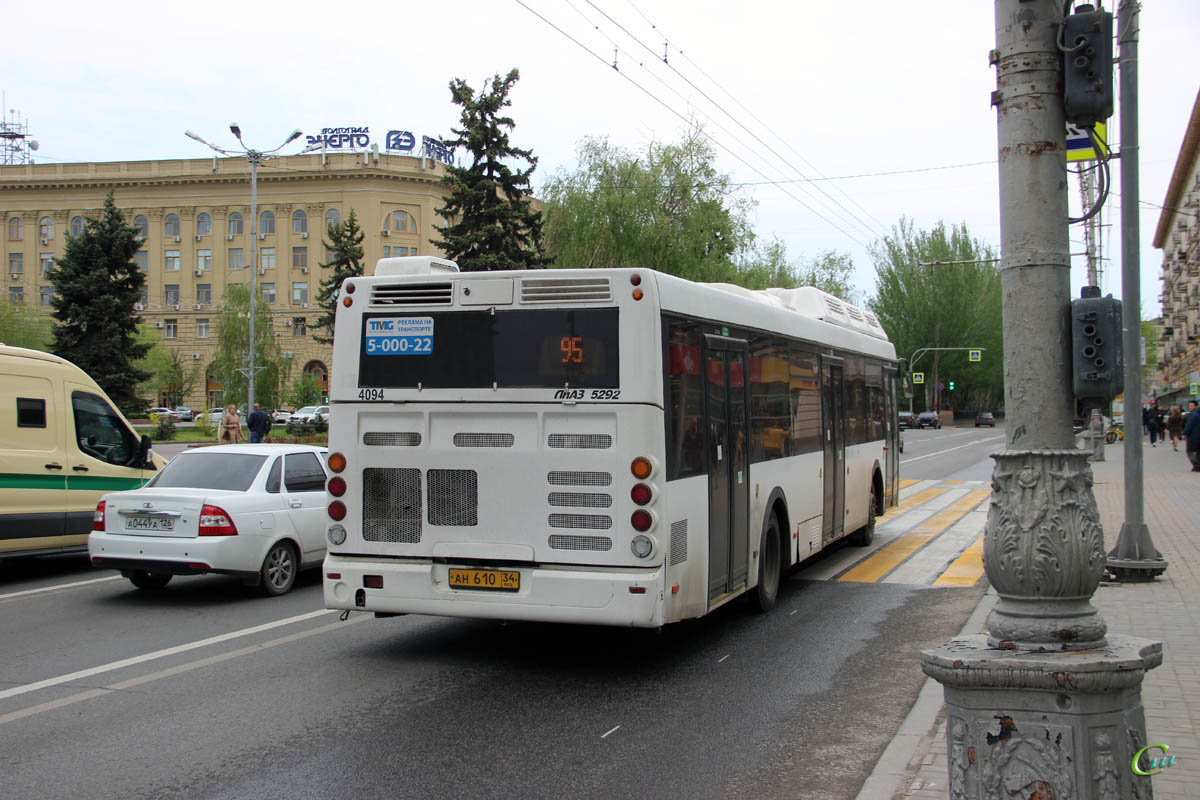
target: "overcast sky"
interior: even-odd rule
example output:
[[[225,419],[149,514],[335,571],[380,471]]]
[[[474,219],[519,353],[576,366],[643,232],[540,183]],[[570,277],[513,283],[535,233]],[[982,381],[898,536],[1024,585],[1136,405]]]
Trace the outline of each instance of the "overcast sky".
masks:
[[[793,260],[832,250],[851,254],[862,296],[874,294],[874,268],[866,248],[906,215],[920,227],[965,222],[973,235],[999,247],[995,114],[988,101],[996,79],[987,54],[995,45],[994,4],[985,0],[860,0],[854,3],[676,0],[482,0],[440,3],[210,2],[193,3],[65,1],[52,7],[23,1],[5,9],[6,42],[0,52],[0,88],[40,142],[39,163],[203,157],[210,152],[182,134],[187,128],[222,146],[235,146],[227,125],[236,119],[251,147],[274,148],[297,126],[310,135],[327,126],[366,126],[379,145],[390,128],[443,137],[458,120],[446,84],[458,76],[478,90],[489,76],[519,67],[522,77],[512,93],[513,141],[541,158],[534,184],[575,163],[575,147],[584,136],[606,136],[611,143],[636,150],[653,140],[678,141],[692,116],[718,141],[719,165],[757,205],[753,224],[759,237],[784,239]],[[1200,80],[1200,1],[1144,0],[1140,40],[1141,238],[1142,301],[1146,316],[1158,315],[1162,253],[1149,245]],[[1106,290],[1120,296],[1119,182],[1105,209]],[[1076,257],[1072,289],[1084,281],[1083,258]],[[1072,253],[1083,253],[1082,231],[1072,227]],[[1115,119],[1109,137],[1120,150]],[[1078,210],[1078,191],[1072,179],[1073,208]]]

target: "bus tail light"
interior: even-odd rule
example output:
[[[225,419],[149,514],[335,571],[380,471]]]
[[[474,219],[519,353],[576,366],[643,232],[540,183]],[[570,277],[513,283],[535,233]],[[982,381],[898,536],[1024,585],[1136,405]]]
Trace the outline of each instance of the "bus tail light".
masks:
[[[106,501],[100,500],[93,515],[92,530],[104,532],[105,528],[105,513]]]
[[[328,505],[328,514],[334,521],[340,521],[345,518],[347,511],[345,504],[343,502],[335,500]]]
[[[631,516],[631,525],[637,532],[644,532],[650,529],[653,523],[653,518],[649,511],[642,509],[637,509]]]
[[[199,521],[199,536],[221,536],[238,535],[237,529],[229,515],[222,508],[212,505],[204,504],[201,510]]]
[[[332,472],[338,473],[343,472],[347,465],[347,460],[344,454],[337,452],[333,452],[328,458],[327,463]]]
[[[329,493],[336,497],[344,496],[347,486],[345,479],[340,476],[334,476],[328,483],[328,489]]]
[[[642,535],[637,535],[631,542],[631,550],[636,557],[641,558],[646,558],[650,556],[653,551],[653,542],[648,536]]]
[[[644,506],[651,502],[653,498],[653,491],[649,485],[644,483],[635,484],[631,491],[631,498],[634,503],[640,506]]]
[[[631,466],[631,472],[636,479],[645,480],[649,478],[653,471],[653,464],[649,458],[639,456],[632,461]]]

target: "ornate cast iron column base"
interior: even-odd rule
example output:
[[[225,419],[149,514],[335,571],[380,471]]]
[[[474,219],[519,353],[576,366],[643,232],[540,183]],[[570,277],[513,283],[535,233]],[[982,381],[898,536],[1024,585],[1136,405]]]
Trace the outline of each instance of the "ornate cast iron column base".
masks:
[[[960,637],[937,649],[922,652],[922,670],[945,686],[950,799],[1040,798],[1044,800],[1147,800],[1153,796],[1149,778],[1134,773],[1130,764],[1139,750],[1148,744],[1140,688],[1146,671],[1162,664],[1161,644],[1115,634],[1104,648],[1090,651],[1024,653],[990,648],[984,635]]]
[[[987,621],[990,646],[1023,650],[1087,650],[1104,646],[1107,626],[1090,602],[1104,571],[1106,559],[1099,517],[1092,490],[1092,476],[1087,450],[1010,450],[994,454],[993,493],[987,519],[983,557],[987,578],[1001,598]]]

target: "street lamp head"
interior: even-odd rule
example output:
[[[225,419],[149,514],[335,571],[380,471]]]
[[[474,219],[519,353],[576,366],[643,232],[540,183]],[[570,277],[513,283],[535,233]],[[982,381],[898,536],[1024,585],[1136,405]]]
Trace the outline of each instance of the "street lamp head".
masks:
[[[237,122],[232,122],[230,125],[230,130],[238,140],[241,143],[242,139],[240,128]]]
[[[299,129],[295,129],[284,143],[286,145],[300,137],[302,135],[302,131]]]
[[[194,132],[190,130],[185,131],[185,135],[190,138],[201,143],[208,144],[204,139]]]

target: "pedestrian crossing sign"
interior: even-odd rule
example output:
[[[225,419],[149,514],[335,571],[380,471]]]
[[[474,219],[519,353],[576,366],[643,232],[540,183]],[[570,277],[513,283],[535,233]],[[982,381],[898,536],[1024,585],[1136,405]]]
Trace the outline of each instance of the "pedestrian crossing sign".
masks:
[[[1087,133],[1086,130],[1067,122],[1066,144],[1067,148],[1066,160],[1070,162],[1094,160],[1098,158],[1094,145]],[[1097,123],[1095,127],[1096,136],[1102,144],[1106,144],[1106,127],[1104,123]],[[1108,155],[1107,146],[1104,154]]]
[[[914,372],[912,375],[912,382],[915,384],[924,384],[925,380],[924,381],[925,375],[923,372]]]
[[[1200,384],[1193,382],[1189,384],[1189,393],[1193,396],[1200,395]]]
[[[970,349],[969,352],[969,362],[981,362],[981,349]]]

